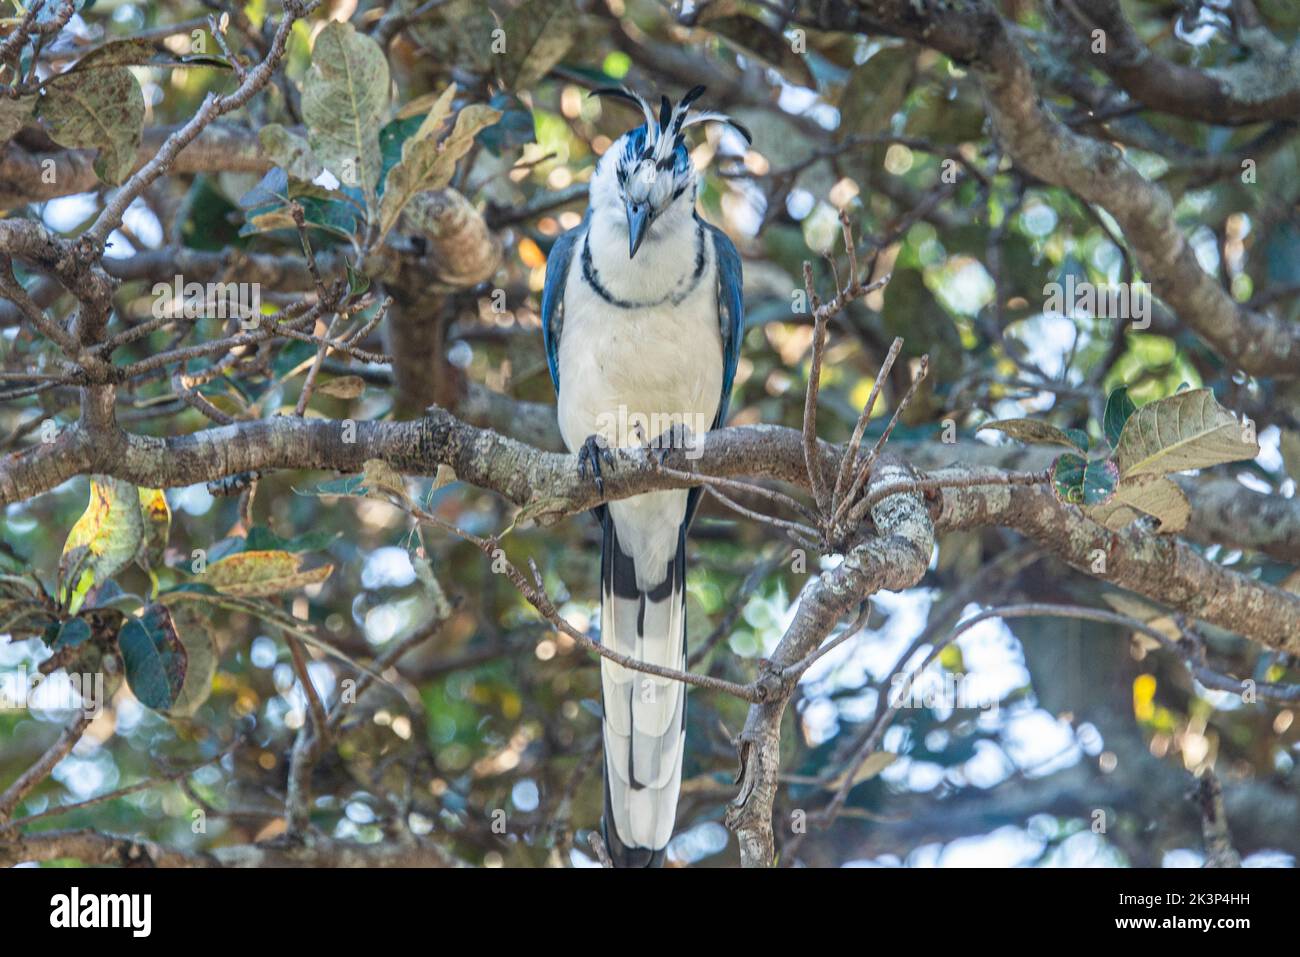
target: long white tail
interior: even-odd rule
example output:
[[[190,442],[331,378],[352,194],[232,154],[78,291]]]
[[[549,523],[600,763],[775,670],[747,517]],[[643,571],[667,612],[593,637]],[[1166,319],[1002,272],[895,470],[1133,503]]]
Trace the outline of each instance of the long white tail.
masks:
[[[628,669],[602,657],[602,676],[605,806],[603,834],[612,862],[619,867],[660,866],[673,829],[680,786],[685,733],[685,686],[679,682]],[[609,648],[647,662],[684,671],[686,660],[685,615],[685,531],[679,528],[675,553],[664,565],[662,581],[638,581],[634,560],[621,545],[613,513],[606,512],[603,518],[601,640]]]

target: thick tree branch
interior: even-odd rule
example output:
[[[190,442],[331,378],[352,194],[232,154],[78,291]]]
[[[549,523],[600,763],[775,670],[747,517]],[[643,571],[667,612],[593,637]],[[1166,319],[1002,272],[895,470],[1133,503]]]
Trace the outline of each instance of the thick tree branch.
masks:
[[[321,838],[300,843],[288,841],[220,847],[204,853],[171,849],[151,841],[88,830],[61,830],[0,839],[0,866],[10,866],[27,861],[46,862],[72,858],[88,865],[175,867],[455,867],[463,865],[444,850],[426,839],[409,839],[362,845]]]
[[[796,615],[773,654],[769,668],[777,674],[812,655],[842,617],[879,589],[902,590],[914,586],[926,572],[935,540],[935,528],[921,494],[904,493],[885,498],[871,511],[877,534],[852,550],[839,566],[813,580],[801,595]],[[789,693],[752,706],[737,742],[740,762],[740,791],[727,810],[727,824],[737,833],[743,867],[771,866],[775,857],[772,810],[778,780],[781,721]],[[874,487],[916,477],[909,468],[886,458],[868,486],[868,494]]]
[[[103,183],[93,170],[96,149],[50,150],[24,148],[17,139],[0,146],[0,210],[84,192],[95,192]],[[271,164],[262,153],[256,131],[241,125],[214,123],[203,130],[176,158],[171,168],[173,173],[234,172],[264,172]],[[158,154],[163,144],[181,130],[181,125],[145,128],[136,156],[135,172]]]
[[[79,425],[69,426],[51,443],[38,445],[0,461],[0,505],[29,498],[80,474],[103,473],[152,487],[178,487],[254,471],[317,469],[359,473],[367,459],[381,458],[403,473],[434,475],[439,465],[449,465],[462,481],[497,493],[525,510],[525,517],[547,524],[590,509],[603,500],[590,483],[579,478],[575,456],[547,452],[468,424],[436,408],[423,419],[404,422],[356,422],[354,442],[343,422],[285,417],[241,423],[168,438],[135,435],[116,430],[96,434]],[[1106,563],[1100,578],[1278,650],[1300,652],[1300,598],[1208,561],[1181,540],[1148,533],[1135,526],[1115,533],[1086,519],[1077,508],[1060,504],[1049,491],[1035,486],[1009,485],[997,470],[988,470],[989,486],[943,489],[936,525],[941,531],[998,525],[1018,530],[1088,575],[1101,553]],[[671,468],[718,476],[759,476],[807,487],[801,433],[782,426],[745,426],[709,432],[694,463],[679,449],[667,457]],[[660,489],[686,487],[692,483],[658,468],[655,456],[643,450],[617,450],[616,467],[605,475],[607,500]],[[955,466],[921,476],[947,482],[969,482],[979,474],[977,467]],[[840,460],[840,448],[819,442],[825,473],[832,475]]]
[[[1253,55],[1223,67],[1200,69],[1171,61],[1151,52],[1124,16],[1118,0],[1075,0],[1063,5],[1066,18],[1074,19],[1071,8],[1078,11],[1077,29],[1089,33],[1097,28],[1105,32],[1105,51],[1096,53],[1090,40],[1086,45],[1093,62],[1146,107],[1200,122],[1223,126],[1300,117],[1300,49],[1286,47],[1261,24],[1240,31],[1240,38]]]

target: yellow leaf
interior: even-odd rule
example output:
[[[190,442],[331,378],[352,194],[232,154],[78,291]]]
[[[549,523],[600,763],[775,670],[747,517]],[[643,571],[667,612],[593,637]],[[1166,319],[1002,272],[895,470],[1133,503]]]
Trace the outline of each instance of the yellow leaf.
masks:
[[[192,717],[211,694],[217,666],[218,652],[207,623],[193,608],[184,607],[172,613],[173,629],[186,654],[186,671],[181,687],[172,704],[165,712],[170,717]]]
[[[329,564],[306,570],[302,568],[305,559],[304,555],[275,550],[241,552],[225,557],[211,565],[195,580],[225,594],[241,597],[267,597],[323,581],[332,573],[333,566]]]
[[[1115,457],[1121,476],[1125,479],[1144,474],[1164,474],[1254,458],[1260,451],[1253,431],[1243,426],[1232,413],[1220,406],[1209,389],[1197,389],[1175,394],[1146,404],[1130,415],[1122,430]]]
[[[546,256],[531,238],[522,237],[517,245],[518,254],[522,263],[530,269],[535,269],[545,265],[546,261]]]
[[[365,387],[365,382],[359,376],[351,375],[344,375],[316,385],[316,392],[323,395],[343,399],[355,399],[363,394]]]
[[[1167,477],[1149,474],[1141,474],[1120,480],[1114,497],[1104,504],[1084,509],[1089,518],[1113,530],[1122,529],[1144,513],[1159,519],[1159,532],[1168,534],[1181,531],[1190,519],[1190,503],[1178,485]]]
[[[161,563],[168,539],[171,519],[171,514],[164,492],[160,489],[149,489],[141,488],[137,490],[143,521],[143,538],[138,556],[147,567],[152,568]]]
[[[399,109],[395,115],[395,119],[408,119],[426,112],[432,115],[438,111],[439,105],[446,101],[446,113],[450,111],[450,105],[457,88],[455,82],[440,94],[427,93],[413,99]]]
[[[854,786],[875,777],[892,764],[899,757],[896,753],[885,751],[875,751],[863,762],[854,775],[853,782]],[[824,784],[826,790],[837,791],[843,786],[848,774],[847,770]]]
[[[369,491],[371,497],[387,500],[389,496],[394,496],[405,503],[410,501],[402,475],[381,459],[371,459],[364,462],[363,483]]]
[[[1143,674],[1135,678],[1133,684],[1133,705],[1135,718],[1143,722],[1150,722],[1155,716],[1154,698],[1157,685],[1155,677],[1150,674]]]
[[[74,615],[90,587],[103,583],[134,558],[142,543],[144,526],[137,489],[129,483],[109,477],[92,477],[89,502],[86,509],[70,531],[64,545],[60,565],[60,575],[65,596],[69,576],[76,574],[77,586],[68,609]]]
[[[420,136],[433,118],[433,111],[414,136],[403,145],[403,159],[387,173],[380,211],[380,235],[386,235],[396,223],[403,209],[415,194],[425,190],[435,190],[446,186],[451,180],[457,161],[469,151],[478,132],[498,121],[502,115],[500,111],[482,104],[471,104],[460,111],[451,135],[440,144],[433,135]]]
[[[444,464],[439,464],[432,487],[431,491],[436,491],[449,485],[457,481],[457,476],[454,470],[451,466]]]

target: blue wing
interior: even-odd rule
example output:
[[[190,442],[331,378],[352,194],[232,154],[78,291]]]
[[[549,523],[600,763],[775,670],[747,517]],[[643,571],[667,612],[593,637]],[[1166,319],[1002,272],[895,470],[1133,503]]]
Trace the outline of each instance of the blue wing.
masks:
[[[723,372],[721,396],[718,411],[711,428],[719,428],[725,424],[744,332],[743,283],[741,259],[733,243],[722,230],[700,220],[713,237],[717,266],[717,306],[723,349]],[[689,493],[684,524],[689,529],[699,504],[703,489],[696,488]]]
[[[705,222],[706,228],[712,233],[716,253],[718,290],[717,294],[718,314],[722,338],[724,363],[721,399],[718,412],[712,427],[718,428],[725,424],[744,332],[743,281],[741,259],[733,243],[723,231]]]
[[[573,251],[578,240],[587,228],[588,221],[585,217],[580,225],[560,236],[553,245],[548,258],[541,305],[541,318],[547,362],[553,385],[558,395],[560,386],[558,364],[558,352],[563,323],[565,286]]]

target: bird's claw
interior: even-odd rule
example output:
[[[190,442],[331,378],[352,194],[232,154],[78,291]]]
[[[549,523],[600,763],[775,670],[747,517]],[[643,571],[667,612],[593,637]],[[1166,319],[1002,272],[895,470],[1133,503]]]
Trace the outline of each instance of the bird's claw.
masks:
[[[698,447],[699,441],[692,430],[683,423],[675,423],[659,435],[652,445],[658,451],[658,463],[661,467],[666,465],[669,457],[674,451],[681,450],[689,451]]]
[[[615,458],[605,438],[598,434],[592,434],[583,443],[578,454],[578,470],[580,478],[586,479],[587,475],[588,465],[599,495],[604,495],[604,486],[602,472],[601,459],[611,470],[615,468]]]

